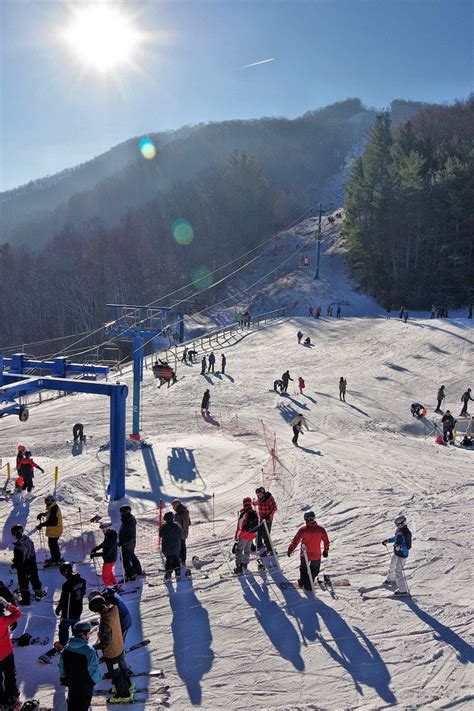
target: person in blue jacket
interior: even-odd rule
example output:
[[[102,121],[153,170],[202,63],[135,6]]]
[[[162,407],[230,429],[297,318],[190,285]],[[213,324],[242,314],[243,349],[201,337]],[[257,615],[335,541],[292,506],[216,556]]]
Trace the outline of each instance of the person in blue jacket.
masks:
[[[399,515],[394,521],[396,528],[395,535],[383,541],[383,545],[387,545],[387,543],[393,543],[393,553],[387,578],[384,584],[390,586],[394,583],[396,583],[395,595],[409,595],[404,574],[404,569],[412,543],[412,535],[407,525],[407,518],[403,515]]]
[[[91,629],[91,623],[78,621],[73,627],[73,636],[67,643],[61,653],[59,665],[61,684],[68,687],[68,694],[67,705],[68,711],[88,711],[93,695],[94,686],[101,681],[102,676],[96,651],[89,646],[88,641]]]

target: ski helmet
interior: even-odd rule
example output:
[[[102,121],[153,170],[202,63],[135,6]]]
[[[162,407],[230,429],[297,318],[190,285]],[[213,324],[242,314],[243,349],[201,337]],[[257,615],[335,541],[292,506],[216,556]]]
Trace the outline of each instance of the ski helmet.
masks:
[[[31,456],[31,451],[25,449],[24,453],[24,457],[26,458],[30,458]]]
[[[44,500],[46,505],[48,505],[53,502],[55,502],[55,498],[54,495],[50,494],[46,496]]]
[[[74,568],[72,563],[68,562],[64,562],[60,565],[59,570],[60,574],[64,576],[64,577],[68,577],[74,573]]]
[[[304,513],[304,520],[307,521],[315,520],[315,514],[313,511],[309,511]]]
[[[255,493],[257,494],[261,493],[265,493],[265,488],[263,486],[259,486],[261,487],[256,488]]]
[[[21,452],[25,452],[26,450],[26,446],[22,444],[19,444],[17,448],[18,451]]]
[[[105,530],[111,527],[112,526],[112,522],[110,521],[102,521],[101,523],[100,521],[99,527],[100,529]]]
[[[127,504],[123,504],[125,505],[121,505],[119,509],[119,513],[122,514],[126,513],[131,512],[131,506]]]
[[[400,526],[405,524],[407,520],[405,515],[400,515],[395,518],[394,522],[396,526]]]
[[[101,594],[97,594],[90,598],[89,605],[89,609],[93,612],[100,612],[106,604],[105,598]]]
[[[174,513],[170,511],[166,513],[165,513],[163,518],[165,522],[170,522],[171,524],[174,520]]]
[[[77,635],[83,634],[90,633],[91,629],[91,625],[89,622],[85,621],[78,621],[80,622],[76,622],[73,628],[73,632],[74,636],[79,636]]]
[[[22,535],[24,531],[24,527],[23,526],[19,524],[15,524],[11,529],[11,533],[14,537],[18,537]]]

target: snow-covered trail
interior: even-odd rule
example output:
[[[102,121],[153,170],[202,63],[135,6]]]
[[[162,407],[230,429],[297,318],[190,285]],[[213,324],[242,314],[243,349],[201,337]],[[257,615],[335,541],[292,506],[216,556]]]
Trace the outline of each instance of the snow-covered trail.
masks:
[[[184,378],[171,388],[158,390],[150,372],[144,375],[142,429],[151,449],[127,453],[127,492],[140,524],[139,554],[150,574],[161,564],[156,547],[157,502],[179,496],[189,505],[193,523],[188,553],[209,562],[192,580],[179,583],[180,592],[169,593],[158,574],[146,577],[141,590],[126,597],[135,619],[129,643],[149,636],[151,645],[129,657],[135,668],[163,667],[172,692],[170,708],[237,709],[351,709],[472,707],[472,475],[473,451],[436,446],[409,413],[410,402],[418,400],[427,405],[432,418],[438,385],[446,385],[447,404],[457,416],[461,392],[473,381],[473,329],[467,320],[414,321],[405,325],[396,319],[358,318],[336,320],[295,318],[253,334],[226,350],[228,376],[199,376],[199,365],[179,368]],[[108,399],[76,395],[33,408],[27,424],[10,417],[0,421],[0,456],[13,462],[18,441],[26,442],[47,474],[36,476],[35,498],[23,507],[0,501],[5,546],[10,546],[9,528],[18,520],[32,527],[52,482],[53,465],[60,464],[59,493],[65,519],[68,557],[83,560],[78,507],[85,521],[86,553],[101,536],[89,519],[95,512],[108,513],[104,497],[108,474],[108,452],[98,449],[108,438]],[[244,579],[218,577],[229,570],[227,556],[232,541],[237,509],[243,496],[253,495],[269,456],[263,440],[260,419],[276,434],[280,464],[271,487],[280,508],[273,530],[285,577],[297,578],[298,556],[287,558],[284,552],[309,506],[330,536],[331,550],[323,571],[350,578],[351,588],[338,588],[336,601],[323,592],[314,601],[298,590],[280,590],[270,576],[254,572]],[[390,559],[380,541],[393,532],[392,520],[401,510],[408,515],[415,542],[406,570],[415,600],[362,600],[357,588],[381,582]],[[37,647],[15,651],[24,698],[38,697],[61,710],[64,696],[55,668],[36,665]],[[56,570],[41,573],[48,590],[47,600],[27,608],[17,630],[53,636],[55,619],[49,600],[60,591],[61,579]],[[296,395],[291,382],[287,397],[270,392],[274,381],[287,367],[295,381],[300,374],[306,381],[305,396]],[[68,440],[75,421],[83,422],[91,439],[84,453],[73,458]],[[310,427],[295,449],[287,422],[295,412],[304,412]],[[204,388],[211,390],[211,413],[222,427],[206,423],[197,414]],[[340,403],[337,384],[341,375],[348,379],[347,403]],[[1,578],[11,578],[7,570],[10,549],[1,551]],[[311,336],[314,348],[297,345],[297,329]],[[92,586],[96,584],[92,568],[79,566]],[[116,522],[118,504],[111,504],[110,513]],[[214,493],[215,535],[211,521]]]

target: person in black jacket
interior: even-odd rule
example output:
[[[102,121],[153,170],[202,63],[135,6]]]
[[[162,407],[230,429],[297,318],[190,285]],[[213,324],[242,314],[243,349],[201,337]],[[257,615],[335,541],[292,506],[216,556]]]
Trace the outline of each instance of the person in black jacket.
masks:
[[[290,380],[294,380],[290,377],[290,374],[288,370],[282,375],[281,379],[283,383],[283,385],[281,389],[281,392],[287,392],[288,386]]]
[[[105,586],[112,586],[118,584],[114,572],[114,567],[117,559],[118,547],[117,543],[118,539],[116,531],[110,527],[111,522],[102,522],[99,527],[104,533],[104,537],[103,542],[92,549],[90,558],[103,557],[102,579]]]
[[[205,375],[207,366],[206,358],[204,355],[201,362],[201,375]]]
[[[42,585],[38,575],[36,557],[34,545],[30,538],[24,532],[23,526],[16,524],[11,528],[11,534],[14,540],[14,549],[13,566],[17,572],[18,583],[21,595],[20,604],[25,605],[30,605],[30,594],[29,585],[31,584],[35,593],[35,598],[40,601],[45,594],[42,590]]]
[[[445,443],[449,441],[454,441],[454,435],[453,431],[456,423],[456,421],[448,409],[446,412],[442,418],[441,422],[443,426],[443,438]]]
[[[226,357],[222,352],[221,357],[221,373],[224,374],[225,374],[226,361]]]
[[[187,553],[186,548],[186,540],[188,536],[191,523],[189,512],[187,507],[182,503],[180,499],[174,499],[171,503],[172,507],[175,512],[174,521],[181,526],[181,545],[179,557],[182,564],[186,565],[186,557]]]
[[[159,528],[159,537],[161,538],[162,550],[165,560],[165,580],[171,579],[173,571],[178,579],[180,572],[180,561],[179,557],[181,548],[181,536],[182,530],[180,525],[174,521],[174,513],[168,511],[164,516],[165,523]]]
[[[206,389],[206,390],[203,396],[201,404],[201,414],[208,414],[209,412],[209,408],[210,394],[209,389]]]
[[[142,575],[142,568],[139,560],[135,553],[136,541],[136,519],[132,514],[130,505],[122,505],[119,510],[120,511],[121,525],[119,531],[119,539],[118,544],[122,551],[122,559],[126,577],[126,580],[135,580],[138,575]]]
[[[58,632],[59,642],[62,647],[66,644],[69,638],[69,629],[73,627],[80,619],[83,609],[83,600],[86,590],[86,582],[74,569],[73,565],[68,562],[63,562],[59,568],[60,574],[67,579],[63,585],[60,600],[55,610],[56,615],[61,615]]]

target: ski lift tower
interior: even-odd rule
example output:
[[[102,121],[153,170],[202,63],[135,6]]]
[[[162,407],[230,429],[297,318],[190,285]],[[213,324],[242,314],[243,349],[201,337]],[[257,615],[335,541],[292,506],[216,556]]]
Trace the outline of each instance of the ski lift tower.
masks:
[[[131,439],[140,440],[140,389],[143,378],[143,367],[144,345],[161,334],[168,325],[175,312],[171,307],[153,307],[125,304],[106,304],[112,311],[114,319],[105,326],[106,333],[115,334],[119,339],[131,340],[133,345],[133,423]],[[183,323],[181,314],[181,330]]]

